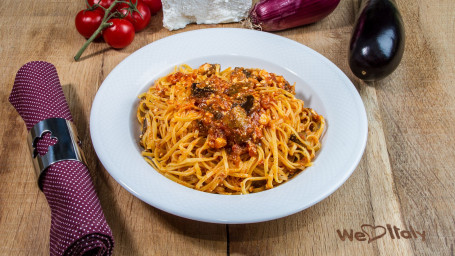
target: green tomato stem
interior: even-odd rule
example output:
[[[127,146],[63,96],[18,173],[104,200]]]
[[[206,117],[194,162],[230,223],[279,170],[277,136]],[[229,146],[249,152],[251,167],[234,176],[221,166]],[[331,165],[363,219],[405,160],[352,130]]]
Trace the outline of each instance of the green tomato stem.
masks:
[[[105,23],[103,22],[93,34],[84,44],[77,53],[74,58],[77,62],[78,61],[83,53],[89,45],[98,35],[101,31],[108,27],[112,25],[112,23]]]

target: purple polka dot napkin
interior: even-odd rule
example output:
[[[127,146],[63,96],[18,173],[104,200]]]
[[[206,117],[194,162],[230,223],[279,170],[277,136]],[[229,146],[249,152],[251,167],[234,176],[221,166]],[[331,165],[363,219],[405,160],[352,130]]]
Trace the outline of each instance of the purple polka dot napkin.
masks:
[[[50,244],[50,255],[111,255],[114,244],[112,232],[106,221],[93,185],[89,171],[83,163],[71,160],[58,162],[50,166],[40,180],[43,192],[49,204],[51,211]],[[9,100],[23,119],[29,131],[36,123],[48,118],[63,118],[72,121],[72,117],[59,81],[56,69],[52,64],[40,61],[26,63],[17,73],[14,84]],[[38,141],[37,149],[40,154],[45,154],[49,145],[56,144],[50,136],[44,136]]]

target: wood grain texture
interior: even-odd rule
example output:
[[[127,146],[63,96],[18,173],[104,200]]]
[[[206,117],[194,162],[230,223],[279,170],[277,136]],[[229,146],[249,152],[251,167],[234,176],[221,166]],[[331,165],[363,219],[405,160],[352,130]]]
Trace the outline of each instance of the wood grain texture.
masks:
[[[397,4],[402,13],[406,31],[406,47],[402,62],[393,74],[382,81],[371,83],[362,82],[350,72],[347,62],[347,53],[351,30],[360,6],[360,0],[344,0],[330,16],[315,24],[275,33],[306,45],[319,52],[337,65],[351,80],[358,90],[367,111],[369,126],[367,147],[358,168],[342,187],[326,199],[311,208],[287,217],[262,223],[239,225],[219,225],[188,220],[165,213],[144,203],[127,192],[107,172],[97,158],[90,141],[89,120],[91,105],[99,86],[115,66],[126,57],[146,44],[176,33],[210,27],[242,27],[239,23],[219,25],[189,25],[186,29],[170,32],[162,27],[162,13],[153,16],[151,26],[137,35],[132,45],[122,50],[113,50],[100,41],[92,44],[77,63],[72,58],[85,41],[74,28],[74,16],[84,5],[84,1],[56,0],[4,0],[0,6],[0,63],[1,71],[0,111],[0,255],[49,255],[50,212],[45,197],[38,189],[25,141],[26,135],[25,125],[7,99],[12,87],[16,71],[28,61],[43,60],[53,63],[56,67],[80,136],[85,139],[83,146],[97,191],[108,222],[112,228],[116,243],[114,255],[454,255],[455,231],[455,125],[455,45],[455,1],[399,0]],[[381,235],[383,226],[387,234],[371,242],[355,240],[355,232],[362,232],[362,226],[372,236]],[[352,231],[353,239],[339,237],[345,229],[348,234]],[[390,236],[387,223],[395,234],[401,234],[400,238]],[[425,240],[415,232],[425,232]]]

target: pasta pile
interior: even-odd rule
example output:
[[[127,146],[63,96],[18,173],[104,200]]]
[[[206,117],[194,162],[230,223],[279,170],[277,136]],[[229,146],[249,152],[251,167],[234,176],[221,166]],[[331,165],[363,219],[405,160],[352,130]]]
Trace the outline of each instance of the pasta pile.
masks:
[[[146,92],[140,95],[140,102],[137,109],[137,117],[142,127],[140,144],[143,148],[142,154],[146,161],[162,174],[172,180],[188,187],[202,191],[223,194],[247,194],[270,189],[288,180],[305,168],[311,165],[316,153],[321,147],[320,140],[325,124],[324,118],[312,109],[304,107],[304,102],[296,98],[294,88],[283,77],[260,69],[232,68],[221,70],[220,65],[207,63],[195,69],[185,65],[178,67],[171,73],[155,81],[154,85]]]

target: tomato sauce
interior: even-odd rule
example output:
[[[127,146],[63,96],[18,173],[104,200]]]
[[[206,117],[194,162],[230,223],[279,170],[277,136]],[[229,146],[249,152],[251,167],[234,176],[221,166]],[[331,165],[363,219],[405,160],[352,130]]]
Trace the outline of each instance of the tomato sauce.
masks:
[[[256,88],[261,87],[274,86],[295,94],[294,89],[283,77],[258,69],[249,69],[237,67],[230,71],[229,76],[219,76],[219,64],[204,64],[194,74],[185,74],[177,72],[167,77],[167,81],[173,83],[184,80],[195,81],[197,76],[201,75],[207,78],[195,83],[191,83],[189,100],[199,110],[203,117],[196,122],[200,133],[207,136],[210,147],[216,149],[225,147],[233,158],[247,152],[253,157],[257,154],[255,144],[259,143],[263,136],[262,131],[265,126],[269,125],[270,118],[266,114],[266,110],[270,108],[274,102],[275,92],[264,92]]]

